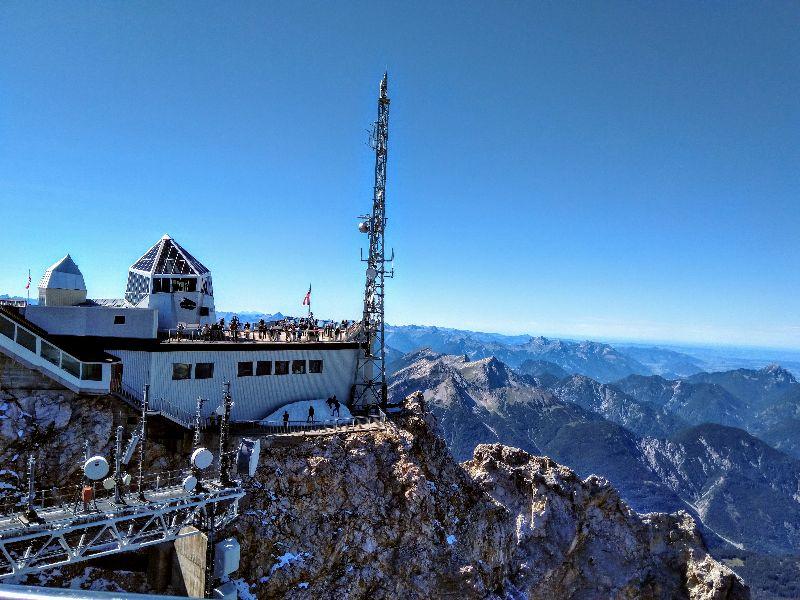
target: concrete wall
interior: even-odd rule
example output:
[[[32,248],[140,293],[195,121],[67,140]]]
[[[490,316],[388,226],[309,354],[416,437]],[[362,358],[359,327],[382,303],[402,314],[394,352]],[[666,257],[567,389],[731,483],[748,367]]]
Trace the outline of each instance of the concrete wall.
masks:
[[[158,328],[162,330],[176,329],[179,322],[187,324],[213,324],[216,320],[216,316],[213,297],[197,291],[197,292],[155,293],[149,295],[144,303],[151,308],[156,308],[158,312]],[[195,308],[187,309],[179,306],[186,299],[195,303]],[[199,317],[199,310],[202,306],[209,308],[209,317]]]
[[[231,381],[231,393],[235,404],[232,413],[233,420],[256,420],[264,417],[286,403],[304,400],[325,399],[334,393],[341,402],[349,399],[354,380],[358,349],[291,349],[288,345],[286,350],[234,350],[202,351],[182,350],[167,352],[110,351],[123,361],[123,383],[140,393],[149,374],[151,399],[164,398],[190,413],[194,413],[198,396],[207,399],[204,413],[207,417],[220,405],[225,381]],[[323,373],[315,373],[237,377],[238,361],[264,361],[323,360]],[[199,362],[214,362],[214,377],[209,379],[194,379],[194,365]],[[192,365],[192,379],[172,380],[173,363],[187,363]]]
[[[70,306],[27,306],[24,316],[53,335],[65,335],[138,338],[155,338],[157,333],[157,312],[152,309]],[[116,316],[125,316],[125,324],[113,324]]]
[[[81,290],[62,289],[52,288],[39,288],[39,304],[49,306],[71,306],[85,301],[87,297],[87,290]]]

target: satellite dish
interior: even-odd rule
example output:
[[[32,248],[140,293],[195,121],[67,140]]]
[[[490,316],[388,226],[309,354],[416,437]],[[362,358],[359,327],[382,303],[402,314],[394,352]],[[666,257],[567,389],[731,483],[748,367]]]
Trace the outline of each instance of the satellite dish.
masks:
[[[255,440],[244,438],[241,442],[237,452],[236,466],[237,474],[242,475],[248,474],[251,478],[254,476],[258,465],[260,450],[260,439]]]
[[[216,414],[220,416],[224,416],[225,410],[224,405],[220,404],[215,411]]]
[[[197,484],[197,480],[194,476],[190,475],[183,480],[182,485],[183,489],[187,492],[193,491]]]
[[[365,221],[359,223],[358,228],[361,233],[368,233],[369,231],[369,224]]]
[[[211,451],[205,448],[197,448],[191,456],[191,464],[202,471],[212,465],[213,459],[213,455]]]
[[[114,489],[115,485],[115,481],[113,477],[109,477],[105,479],[104,479],[102,484],[105,490],[110,490]]]
[[[89,458],[85,463],[83,469],[85,475],[89,480],[96,481],[103,479],[109,473],[109,463],[103,456],[97,456]]]
[[[376,278],[377,274],[377,270],[373,267],[369,267],[366,271],[366,275],[369,280],[373,280]]]

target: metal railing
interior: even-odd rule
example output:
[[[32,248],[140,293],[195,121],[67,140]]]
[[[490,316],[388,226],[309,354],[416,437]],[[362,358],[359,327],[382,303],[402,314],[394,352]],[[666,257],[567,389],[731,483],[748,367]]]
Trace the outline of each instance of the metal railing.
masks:
[[[190,429],[194,426],[195,420],[195,414],[179,406],[167,399],[161,397],[149,399],[149,412],[154,413],[169,419],[182,426]],[[142,398],[142,394],[123,382],[115,393],[134,409],[141,410]],[[207,417],[201,420],[201,427],[206,427],[210,421]]]
[[[338,335],[324,327],[310,328],[302,328],[268,327],[266,331],[259,331],[258,327],[247,329],[240,328],[236,330],[224,329],[216,329],[206,330],[195,327],[186,327],[182,329],[173,328],[167,330],[167,342],[184,342],[188,341],[201,342],[213,342],[217,341],[232,342],[281,342],[286,343],[309,342],[344,342],[356,340],[361,323],[356,322],[341,330]]]
[[[382,410],[378,409],[378,414],[320,421],[299,421],[295,420],[283,421],[254,421],[240,422],[236,424],[238,430],[249,434],[274,436],[283,435],[316,434],[320,435],[353,432],[366,430],[381,429],[385,427],[386,415]]]
[[[4,314],[0,314],[0,334],[21,347],[43,359],[42,363],[35,366],[49,370],[56,369],[81,381],[87,381],[103,382],[103,362],[93,361],[82,361],[45,339],[38,333],[23,325],[16,322]]]
[[[38,511],[48,511],[54,509],[60,509],[73,514],[81,514],[93,511],[92,507],[96,502],[114,498],[114,490],[107,490],[97,482],[89,484],[82,479],[78,482],[60,486],[53,486],[36,490],[30,500],[27,492],[22,490],[9,490],[0,502],[0,516],[6,516],[18,513],[30,505]],[[138,477],[132,477],[129,484],[124,486],[123,497],[130,494],[138,493],[139,485],[147,493],[155,493],[182,486],[184,480],[191,472],[190,468],[161,471],[144,475],[140,485]],[[91,501],[88,511],[83,509],[83,489],[87,484],[92,488]],[[216,471],[210,471],[208,476],[200,479],[200,483],[215,480]]]

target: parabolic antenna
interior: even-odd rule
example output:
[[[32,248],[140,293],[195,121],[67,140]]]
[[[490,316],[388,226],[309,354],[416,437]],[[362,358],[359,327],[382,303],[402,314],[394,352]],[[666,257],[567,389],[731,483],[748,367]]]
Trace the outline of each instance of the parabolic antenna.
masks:
[[[366,275],[369,280],[373,280],[376,278],[377,274],[377,270],[373,267],[369,267],[366,271]]]
[[[89,458],[85,463],[83,469],[85,475],[89,480],[96,481],[103,479],[109,473],[109,463],[103,456],[97,456]]]
[[[369,224],[365,221],[359,223],[358,228],[361,233],[368,233],[369,231]]]
[[[191,456],[191,464],[202,471],[212,465],[213,459],[213,455],[210,450],[201,447],[194,451]]]
[[[115,481],[113,477],[109,477],[105,479],[104,479],[102,484],[103,486],[106,490],[110,490],[114,488],[115,486]]]
[[[251,478],[254,476],[258,465],[260,450],[260,439],[255,440],[244,438],[241,442],[237,452],[236,466],[237,474],[242,475],[248,474]]]
[[[194,476],[190,475],[184,479],[182,483],[183,489],[187,492],[191,492],[197,486],[197,480]]]

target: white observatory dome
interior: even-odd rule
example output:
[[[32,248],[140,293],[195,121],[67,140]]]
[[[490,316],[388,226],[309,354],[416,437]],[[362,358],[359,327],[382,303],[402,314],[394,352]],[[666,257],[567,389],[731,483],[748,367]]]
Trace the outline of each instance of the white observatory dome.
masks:
[[[87,291],[82,273],[68,253],[65,257],[55,263],[46,270],[38,285],[40,303],[47,306],[72,305],[80,303],[86,300]]]

